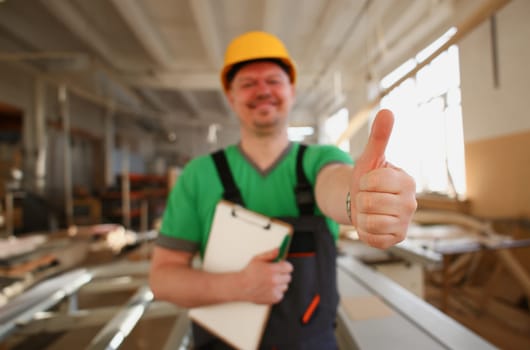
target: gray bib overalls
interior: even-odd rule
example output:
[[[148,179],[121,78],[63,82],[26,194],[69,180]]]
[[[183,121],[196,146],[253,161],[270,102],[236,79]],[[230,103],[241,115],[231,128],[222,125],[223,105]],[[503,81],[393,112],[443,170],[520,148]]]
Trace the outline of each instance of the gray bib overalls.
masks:
[[[334,332],[336,315],[339,298],[337,289],[336,272],[336,244],[323,216],[314,216],[315,201],[312,188],[302,169],[302,161],[306,145],[299,145],[296,168],[297,176],[297,184],[294,189],[300,213],[300,217],[281,217],[277,218],[292,224],[294,232],[287,259],[294,267],[291,281],[282,301],[272,307],[271,313],[259,349],[275,350],[334,350],[338,348],[336,342]],[[244,206],[241,194],[234,181],[223,150],[212,154],[220,178],[225,190],[223,198]],[[195,349],[233,349],[196,324],[193,324],[193,330]],[[226,315],[229,323],[230,315]]]

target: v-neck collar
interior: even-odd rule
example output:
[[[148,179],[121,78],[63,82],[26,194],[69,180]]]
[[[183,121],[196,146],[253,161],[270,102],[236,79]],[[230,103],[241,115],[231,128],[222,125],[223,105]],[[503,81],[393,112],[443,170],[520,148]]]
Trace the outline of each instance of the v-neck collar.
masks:
[[[293,143],[289,142],[285,149],[283,150],[277,158],[270,166],[265,169],[261,170],[257,164],[246,154],[242,148],[240,143],[236,144],[238,149],[241,154],[246,160],[260,175],[264,177],[271,173],[286,156],[288,154],[292,147]]]

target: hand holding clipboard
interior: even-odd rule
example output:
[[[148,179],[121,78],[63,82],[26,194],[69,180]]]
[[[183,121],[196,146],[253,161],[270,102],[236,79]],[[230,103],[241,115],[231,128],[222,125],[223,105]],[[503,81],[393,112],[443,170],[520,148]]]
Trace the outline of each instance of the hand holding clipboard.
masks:
[[[277,260],[285,259],[292,235],[292,225],[264,216],[223,200],[217,206],[203,262],[203,270],[214,273],[220,273],[240,271],[245,268],[255,256],[269,250],[280,247]],[[191,319],[231,345],[239,349],[256,349],[259,345],[270,311],[270,305],[247,302],[232,302],[189,309],[189,315]]]

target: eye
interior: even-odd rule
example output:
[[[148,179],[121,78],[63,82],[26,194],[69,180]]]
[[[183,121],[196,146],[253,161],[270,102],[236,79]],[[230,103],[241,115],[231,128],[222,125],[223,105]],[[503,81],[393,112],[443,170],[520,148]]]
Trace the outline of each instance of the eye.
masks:
[[[267,83],[267,84],[275,86],[277,85],[281,85],[287,83],[287,79],[285,77],[279,75],[275,75],[268,77],[266,81]]]
[[[245,81],[240,84],[240,88],[245,89],[251,88],[252,87],[256,85],[255,81]]]

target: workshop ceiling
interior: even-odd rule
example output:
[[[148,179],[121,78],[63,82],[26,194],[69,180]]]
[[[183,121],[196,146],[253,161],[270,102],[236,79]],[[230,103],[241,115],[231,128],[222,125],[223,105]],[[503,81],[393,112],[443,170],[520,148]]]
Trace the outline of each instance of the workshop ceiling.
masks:
[[[19,65],[55,83],[63,83],[80,95],[104,105],[113,106],[117,111],[152,118],[162,130],[167,130],[183,125],[208,125],[213,122],[223,124],[233,121],[219,84],[218,72],[221,66],[225,47],[233,37],[247,30],[266,30],[278,35],[287,45],[299,68],[298,99],[292,121],[295,125],[314,125],[319,115],[333,109],[340,96],[354,94],[356,90],[365,89],[367,79],[387,72],[428,41],[442,34],[456,13],[458,0],[210,0],[2,0],[0,4],[0,61]]]

